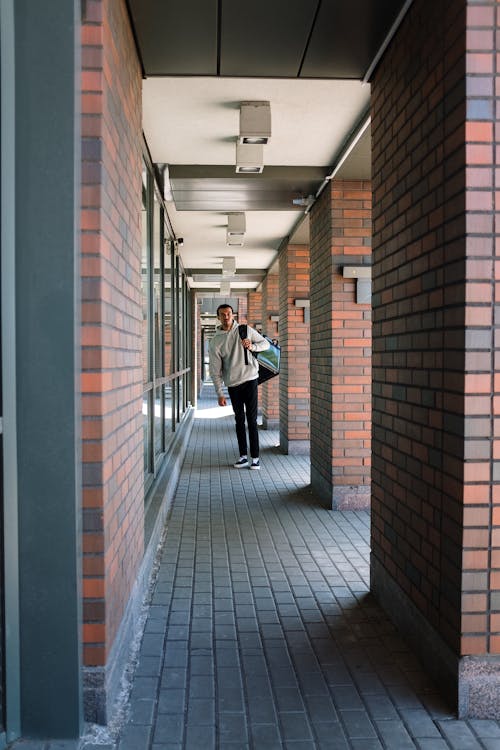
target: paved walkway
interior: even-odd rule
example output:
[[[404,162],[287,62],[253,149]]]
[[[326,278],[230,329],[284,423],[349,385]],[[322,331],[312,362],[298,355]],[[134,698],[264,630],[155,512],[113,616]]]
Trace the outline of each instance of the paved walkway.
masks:
[[[201,400],[169,522],[129,703],[129,714],[117,743],[118,750],[387,750],[500,750],[500,725],[493,721],[457,721],[369,593],[369,512],[328,512],[319,505],[308,489],[309,467],[307,458],[282,455],[276,446],[278,433],[261,430],[261,472],[232,468],[236,445],[233,414],[216,406],[212,388],[204,386],[205,400]]]

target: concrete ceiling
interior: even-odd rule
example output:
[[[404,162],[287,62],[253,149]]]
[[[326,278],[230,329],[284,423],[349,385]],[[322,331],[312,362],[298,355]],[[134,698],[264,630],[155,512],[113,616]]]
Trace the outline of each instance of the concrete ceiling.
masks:
[[[389,33],[409,3],[398,0],[310,0],[255,0],[250,5],[238,0],[184,0],[181,5],[170,0],[128,0],[143,70],[143,127],[152,160],[165,170],[165,197],[174,234],[184,239],[180,254],[192,288],[217,293],[224,257],[236,257],[236,272],[231,281],[231,289],[255,289],[268,268],[272,267],[282,242],[308,242],[308,219],[305,208],[292,201],[318,195],[327,176],[357,179],[370,177],[369,75]],[[241,101],[266,101],[270,102],[272,136],[264,148],[264,168],[262,174],[244,175],[235,173],[235,154]],[[246,229],[243,248],[226,246],[228,213],[245,211]]]

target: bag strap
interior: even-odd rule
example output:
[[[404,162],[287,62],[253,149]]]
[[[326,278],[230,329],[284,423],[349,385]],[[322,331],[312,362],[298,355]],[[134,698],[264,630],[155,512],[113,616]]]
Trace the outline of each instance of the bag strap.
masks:
[[[242,340],[248,337],[248,328],[247,324],[240,324],[238,327],[240,339]],[[248,365],[248,352],[246,348],[244,350],[245,364]]]

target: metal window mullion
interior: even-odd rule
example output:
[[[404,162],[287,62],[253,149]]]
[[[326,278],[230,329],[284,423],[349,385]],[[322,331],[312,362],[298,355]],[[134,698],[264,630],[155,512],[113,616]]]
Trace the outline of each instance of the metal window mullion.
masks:
[[[5,579],[3,587],[6,633],[2,635],[5,646],[5,720],[7,737],[9,741],[19,738],[21,725],[20,706],[20,628],[18,517],[17,443],[16,387],[15,292],[15,151],[15,50],[14,0],[1,0],[0,5],[1,149],[1,306],[2,346],[3,436],[2,443],[4,471],[2,492],[4,520],[4,563]]]

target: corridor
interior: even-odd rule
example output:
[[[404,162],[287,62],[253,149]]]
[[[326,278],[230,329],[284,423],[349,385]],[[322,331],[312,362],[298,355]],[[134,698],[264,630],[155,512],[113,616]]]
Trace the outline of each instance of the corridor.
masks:
[[[500,725],[493,721],[456,721],[369,592],[369,512],[327,512],[310,493],[308,459],[279,453],[277,432],[261,430],[261,472],[231,468],[237,453],[231,409],[218,409],[211,385],[204,386],[158,564],[125,722],[116,741],[118,750],[230,750],[317,749],[391,750],[500,749]]]

